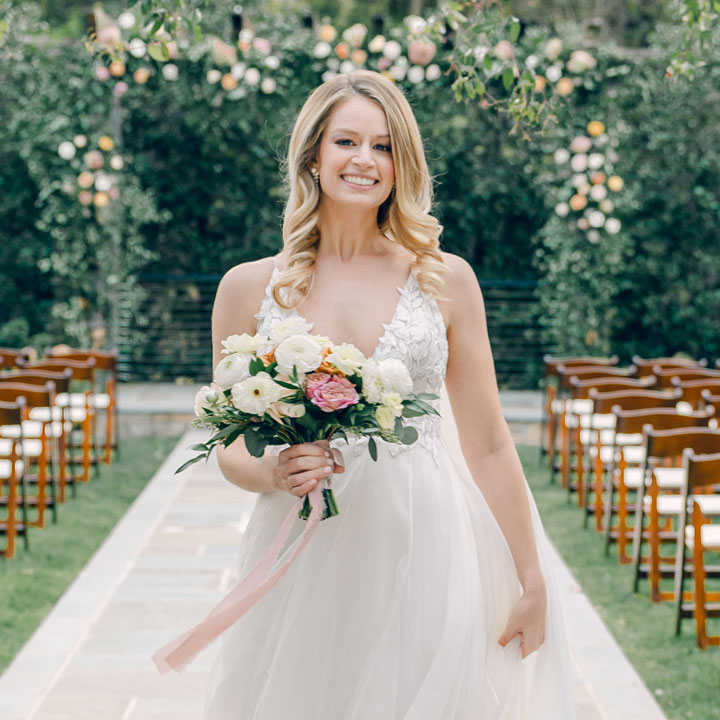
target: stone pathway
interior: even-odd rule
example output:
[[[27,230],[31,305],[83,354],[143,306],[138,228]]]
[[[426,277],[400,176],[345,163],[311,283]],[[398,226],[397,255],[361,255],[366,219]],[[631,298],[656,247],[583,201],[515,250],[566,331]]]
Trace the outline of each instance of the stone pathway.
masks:
[[[189,430],[82,572],[0,679],[0,719],[10,720],[200,720],[206,675],[219,646],[218,640],[197,656],[184,672],[159,675],[150,657],[158,647],[199,621],[236,581],[237,547],[252,510],[255,496],[224,481],[213,459],[176,476],[173,470],[192,454],[187,447],[206,438],[203,431]],[[565,614],[572,657],[578,720],[661,720],[665,717],[598,617],[559,556],[552,558]]]

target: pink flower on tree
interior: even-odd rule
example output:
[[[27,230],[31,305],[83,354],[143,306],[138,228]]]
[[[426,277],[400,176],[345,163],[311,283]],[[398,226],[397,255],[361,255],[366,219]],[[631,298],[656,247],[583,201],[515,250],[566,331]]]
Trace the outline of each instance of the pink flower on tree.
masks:
[[[307,375],[306,395],[313,404],[325,412],[331,412],[342,409],[359,402],[359,397],[354,386],[346,377],[332,376],[325,373],[311,373]]]

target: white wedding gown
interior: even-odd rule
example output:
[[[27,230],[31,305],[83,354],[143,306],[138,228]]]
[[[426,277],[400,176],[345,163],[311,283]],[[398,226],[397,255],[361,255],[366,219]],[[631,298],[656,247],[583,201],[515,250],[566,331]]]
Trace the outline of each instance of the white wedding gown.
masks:
[[[275,587],[222,635],[219,653],[210,674],[205,701],[204,720],[570,720],[574,717],[571,672],[557,592],[545,558],[547,540],[528,488],[534,529],[548,592],[546,639],[540,650],[522,661],[517,637],[504,649],[497,642],[520,591],[514,563],[504,536],[462,458],[443,382],[448,350],[442,315],[435,301],[424,294],[412,272],[403,288],[393,317],[377,345],[374,358],[397,357],[410,369],[415,391],[442,394],[441,418],[428,416],[414,420],[420,439],[410,447],[378,442],[378,460],[372,461],[364,440],[333,441],[345,458],[346,470],[331,479],[340,515],[320,522],[313,537]],[[238,572],[241,579],[265,551],[297,498],[285,492],[260,493],[240,547]],[[274,271],[258,315],[258,331],[265,334],[273,322],[297,313],[277,306],[269,292],[278,270]],[[302,532],[306,522],[297,519],[288,544]]]

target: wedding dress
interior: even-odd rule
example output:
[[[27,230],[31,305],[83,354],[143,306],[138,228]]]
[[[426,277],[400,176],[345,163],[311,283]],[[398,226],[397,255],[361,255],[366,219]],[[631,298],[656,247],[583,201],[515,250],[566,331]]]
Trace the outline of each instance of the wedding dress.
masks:
[[[393,316],[378,341],[373,358],[397,357],[407,365],[413,380],[413,391],[442,394],[441,419],[433,415],[409,420],[419,430],[419,439],[409,447],[378,441],[378,461],[371,460],[366,439],[333,440],[345,458],[345,472],[331,478],[340,515],[324,520],[278,583],[223,634],[207,685],[204,720],[570,720],[574,718],[571,671],[556,588],[545,559],[547,539],[527,484],[534,531],[548,591],[546,638],[540,649],[522,661],[518,637],[503,648],[497,642],[521,590],[510,550],[497,523],[463,460],[444,386],[448,347],[443,319],[436,302],[422,291],[412,271],[401,293]],[[297,497],[281,491],[260,494],[240,546],[238,574],[241,579],[268,548]],[[258,314],[258,332],[266,334],[273,323],[298,313],[278,306],[270,293],[279,271],[275,268]],[[306,521],[295,519],[288,545],[303,532]]]

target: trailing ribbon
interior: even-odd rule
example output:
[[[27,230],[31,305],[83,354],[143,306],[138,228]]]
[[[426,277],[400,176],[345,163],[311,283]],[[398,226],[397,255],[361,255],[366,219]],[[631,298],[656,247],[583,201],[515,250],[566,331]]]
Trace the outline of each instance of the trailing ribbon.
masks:
[[[296,557],[309,541],[322,517],[324,507],[321,482],[308,494],[312,507],[305,529],[276,565],[281,550],[288,537],[303,501],[302,497],[295,503],[280,527],[277,535],[265,553],[247,574],[210,612],[203,621],[156,651],[153,660],[161,675],[173,669],[179,672],[202,650],[250,609],[280,580]]]

